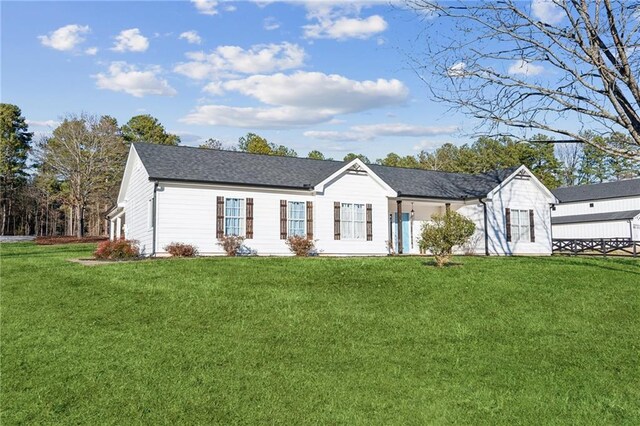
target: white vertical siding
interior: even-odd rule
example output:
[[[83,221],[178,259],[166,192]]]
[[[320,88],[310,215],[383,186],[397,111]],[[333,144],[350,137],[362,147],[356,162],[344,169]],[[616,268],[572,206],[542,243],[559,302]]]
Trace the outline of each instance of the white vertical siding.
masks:
[[[254,198],[254,237],[245,241],[245,245],[263,255],[286,255],[290,254],[284,240],[280,240],[280,200],[295,201],[314,201],[314,197],[309,193],[298,191],[275,191],[264,189],[253,189],[225,187],[213,185],[195,185],[163,183],[157,193],[157,218],[158,222],[157,239],[157,252],[163,254],[165,246],[172,242],[180,242],[196,245],[202,255],[219,255],[224,253],[216,237],[216,201],[218,196],[229,198]],[[318,217],[314,215],[317,224]]]
[[[640,239],[640,228],[634,228],[634,225],[639,226],[638,220],[630,225],[628,220],[622,221],[612,221],[553,225],[553,237],[569,239],[576,238],[630,238],[633,229],[635,240]],[[640,210],[640,197],[627,197],[623,198],[619,198],[569,203],[563,203],[556,205],[555,210],[551,213],[553,217],[593,214],[636,210]],[[593,203],[593,207],[589,206]]]
[[[369,176],[346,173],[328,184],[322,193],[314,194],[310,192],[260,189],[234,188],[215,185],[193,185],[170,183],[162,183],[157,193],[157,252],[163,254],[165,246],[172,242],[181,242],[196,245],[202,254],[207,255],[223,254],[222,248],[217,245],[216,230],[216,200],[218,196],[233,198],[254,198],[254,238],[245,241],[245,245],[263,255],[289,255],[290,251],[280,236],[280,200],[295,201],[312,201],[314,212],[314,238],[319,253],[327,255],[386,254],[387,226],[387,199],[383,188]],[[334,201],[345,203],[372,204],[372,218],[373,240],[334,240]]]
[[[388,226],[388,209],[386,191],[373,178],[365,174],[358,174],[344,173],[339,178],[334,180],[325,186],[324,193],[316,194],[316,216],[315,220],[317,245],[322,254],[336,255],[340,254],[359,255],[380,255],[387,254]],[[348,240],[344,239],[334,240],[334,204],[336,202],[347,203],[372,204],[372,226],[373,230],[372,241],[360,240]]]
[[[550,204],[553,200],[531,179],[517,179],[513,178],[495,193],[487,204],[489,236],[489,253],[501,255],[508,254],[551,254],[552,248],[552,239],[550,216]],[[505,208],[527,210],[534,210],[535,242],[508,242],[506,236],[506,219]]]
[[[559,239],[578,239],[582,238],[586,239],[595,238],[630,238],[632,227],[627,219],[622,221],[615,221],[569,224],[553,225],[553,237]]]
[[[569,203],[561,203],[556,206],[556,210],[552,212],[553,217],[558,217],[562,216],[588,214],[625,211],[634,210],[640,210],[640,197],[627,197],[623,198],[620,198],[597,200]],[[589,207],[591,203],[593,203],[593,207]]]
[[[152,254],[153,230],[149,222],[149,200],[153,200],[153,183],[149,181],[149,177],[146,171],[134,149],[132,148],[128,162],[127,167],[131,167],[130,176],[124,193],[126,238],[138,240],[142,255],[148,255]]]

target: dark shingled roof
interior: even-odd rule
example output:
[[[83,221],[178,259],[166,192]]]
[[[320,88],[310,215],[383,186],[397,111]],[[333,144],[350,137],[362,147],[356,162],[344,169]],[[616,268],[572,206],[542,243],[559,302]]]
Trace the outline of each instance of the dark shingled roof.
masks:
[[[562,202],[573,202],[622,197],[635,196],[640,196],[640,179],[631,179],[614,182],[566,187],[558,188],[552,191],[555,196]]]
[[[183,147],[143,143],[133,144],[151,179],[238,184],[292,188],[304,188],[320,182],[343,166],[344,162],[251,154],[241,152]]]
[[[517,167],[478,175],[465,174],[406,168],[391,167],[376,165],[368,165],[375,173],[397,192],[406,197],[451,198],[456,199],[477,198],[485,196],[518,168]]]
[[[626,220],[632,219],[639,215],[640,215],[640,210],[628,210],[630,211],[615,212],[597,213],[593,214],[573,215],[568,216],[552,217],[551,221],[552,225],[583,223],[607,221]]]
[[[141,143],[133,144],[151,179],[196,182],[220,183],[306,189],[316,185],[344,166],[345,162],[337,161],[262,155],[231,151],[204,149]],[[476,175],[373,165],[368,165],[377,175],[402,196],[411,197],[454,199],[476,198],[484,196],[515,171],[518,167]]]

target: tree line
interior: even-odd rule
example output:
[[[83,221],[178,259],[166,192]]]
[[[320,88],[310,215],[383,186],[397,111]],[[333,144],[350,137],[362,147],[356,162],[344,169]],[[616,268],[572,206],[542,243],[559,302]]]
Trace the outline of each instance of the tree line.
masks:
[[[0,166],[1,200],[1,235],[105,235],[108,231],[106,213],[115,205],[130,143],[143,142],[178,146],[181,141],[179,136],[169,133],[157,119],[149,115],[137,115],[121,126],[114,117],[85,114],[67,114],[51,133],[35,140],[18,105],[0,104],[0,125],[2,160]],[[549,187],[601,182],[640,176],[640,165],[637,161],[604,152],[593,147],[598,144],[624,144],[627,136],[613,132],[606,141],[596,140],[594,144],[557,144],[545,136],[538,136],[531,141],[521,142],[507,137],[497,138],[481,137],[472,143],[459,146],[447,143],[432,152],[422,151],[416,155],[401,155],[391,152],[386,156],[373,161],[361,154],[351,152],[343,157],[343,162],[358,158],[364,162],[390,166],[468,173],[481,173],[525,164]],[[296,151],[283,145],[278,145],[255,133],[249,133],[240,138],[235,146],[228,147],[213,137],[199,146],[208,149],[228,149],[258,154],[299,157]],[[305,157],[320,160],[333,160],[314,149]],[[585,134],[584,138],[604,138],[595,134]]]

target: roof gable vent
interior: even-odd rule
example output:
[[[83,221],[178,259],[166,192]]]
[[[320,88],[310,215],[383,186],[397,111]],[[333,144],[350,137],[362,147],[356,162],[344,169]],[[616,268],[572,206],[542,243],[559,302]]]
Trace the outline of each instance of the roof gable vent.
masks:
[[[348,170],[347,168],[347,173],[352,174],[362,175],[366,175],[367,173],[368,172],[359,165],[360,164],[354,163]]]

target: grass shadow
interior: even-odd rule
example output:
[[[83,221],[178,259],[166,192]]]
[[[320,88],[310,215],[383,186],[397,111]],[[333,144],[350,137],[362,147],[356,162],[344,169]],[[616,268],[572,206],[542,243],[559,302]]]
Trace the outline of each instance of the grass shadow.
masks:
[[[423,266],[432,267],[432,268],[441,269],[460,267],[464,265],[463,263],[452,261],[448,262],[441,266],[438,266],[434,259],[430,259],[432,260],[426,260],[421,262]]]

